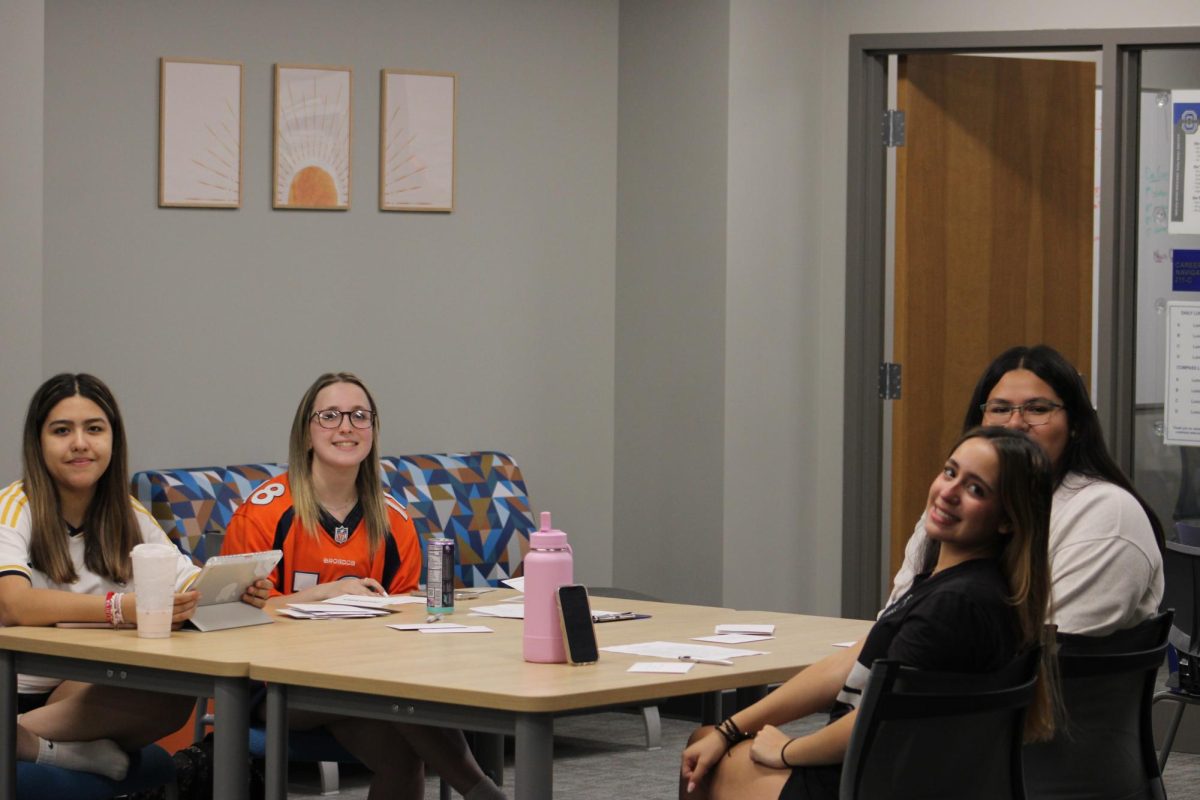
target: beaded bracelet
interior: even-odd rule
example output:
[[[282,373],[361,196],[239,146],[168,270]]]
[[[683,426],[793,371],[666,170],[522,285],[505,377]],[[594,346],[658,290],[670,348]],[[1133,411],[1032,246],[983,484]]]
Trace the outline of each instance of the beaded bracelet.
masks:
[[[728,717],[716,726],[716,730],[720,733],[725,740],[727,745],[727,756],[733,747],[743,741],[753,738],[753,734],[741,731],[737,725],[732,719],[732,717]]]
[[[105,595],[105,621],[110,624],[113,624],[113,599],[116,593],[111,591]]]

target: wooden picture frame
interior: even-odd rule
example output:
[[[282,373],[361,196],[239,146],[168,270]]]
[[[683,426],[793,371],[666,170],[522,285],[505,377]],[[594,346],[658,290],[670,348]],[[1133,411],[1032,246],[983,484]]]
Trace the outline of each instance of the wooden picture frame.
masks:
[[[383,69],[381,73],[379,204],[382,211],[452,212],[454,208],[455,162],[455,124],[457,77],[454,73]]]
[[[285,64],[276,64],[274,74],[274,157],[271,205],[276,209],[348,210],[350,206],[352,123],[352,67]]]
[[[243,115],[243,62],[164,57],[160,61],[159,123],[159,166],[158,203],[159,207],[241,208]]]

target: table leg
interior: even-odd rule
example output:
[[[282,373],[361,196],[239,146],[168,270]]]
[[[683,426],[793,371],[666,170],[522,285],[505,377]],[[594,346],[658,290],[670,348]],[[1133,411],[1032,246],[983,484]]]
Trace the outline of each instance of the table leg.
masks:
[[[553,795],[553,717],[546,714],[519,714],[516,719],[515,728],[516,747],[515,754],[515,800],[550,800]]]
[[[249,686],[247,680],[235,678],[217,678],[215,684],[214,762],[213,766],[214,796],[231,800],[248,800],[249,790]]]
[[[0,797],[4,800],[16,800],[16,795],[17,703],[15,658],[13,652],[6,650],[0,650]]]
[[[721,691],[704,693],[701,697],[701,723],[707,725],[715,725],[724,719],[723,713],[723,700]]]
[[[265,796],[266,800],[286,800],[286,791],[288,779],[288,760],[287,756],[288,732],[286,686],[276,683],[270,683],[267,688],[266,711],[266,748],[265,755],[266,789]]]

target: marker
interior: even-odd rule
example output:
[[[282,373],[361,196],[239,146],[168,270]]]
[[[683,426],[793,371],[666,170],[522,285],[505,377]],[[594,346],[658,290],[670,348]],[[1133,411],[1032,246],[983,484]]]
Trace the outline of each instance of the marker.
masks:
[[[431,624],[439,622],[443,619],[441,614],[431,614],[426,617],[425,624]]]
[[[734,662],[730,660],[724,659],[705,658],[695,657],[688,655],[681,655],[676,658],[680,661],[716,665],[733,666]]]

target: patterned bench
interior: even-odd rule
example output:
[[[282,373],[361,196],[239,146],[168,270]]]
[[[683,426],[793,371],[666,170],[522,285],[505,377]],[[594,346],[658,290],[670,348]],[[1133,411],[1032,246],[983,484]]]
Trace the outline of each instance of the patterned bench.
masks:
[[[413,455],[381,458],[381,476],[385,488],[408,509],[423,545],[429,538],[444,537],[456,540],[456,584],[460,587],[498,586],[501,580],[521,575],[530,532],[534,530],[526,488],[519,466],[507,454],[491,451],[465,453]],[[182,550],[200,564],[209,557],[215,534],[222,535],[234,511],[260,484],[286,471],[286,464],[264,463],[226,466],[142,471],[132,477],[132,492]],[[425,583],[424,564],[420,582]]]

